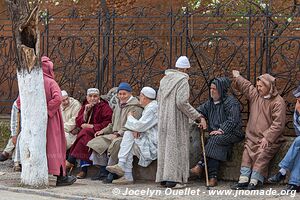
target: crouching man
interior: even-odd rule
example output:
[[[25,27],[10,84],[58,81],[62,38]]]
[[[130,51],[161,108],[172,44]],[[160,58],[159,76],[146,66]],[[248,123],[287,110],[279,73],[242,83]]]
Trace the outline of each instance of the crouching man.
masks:
[[[250,113],[248,123],[246,129],[246,135],[242,160],[239,179],[238,183],[233,185],[231,188],[236,190],[245,189],[252,190],[256,189],[263,184],[265,177],[267,177],[269,164],[271,160],[280,148],[284,141],[283,132],[285,126],[286,112],[286,106],[283,98],[279,95],[275,85],[275,78],[268,74],[263,74],[257,78],[256,87],[251,84],[252,83],[241,76],[240,75],[239,71],[233,70],[233,75],[236,86],[237,89],[244,94],[249,101],[250,107]]]
[[[120,184],[126,184],[133,183],[132,169],[133,157],[135,154],[139,159],[139,165],[143,167],[149,166],[152,161],[157,159],[157,135],[158,129],[157,125],[158,121],[158,117],[157,113],[158,107],[156,99],[155,101],[156,94],[155,90],[150,87],[144,87],[140,93],[140,104],[144,108],[141,119],[137,119],[133,117],[131,111],[128,115],[127,121],[125,127],[129,130],[124,133],[120,148],[118,155],[119,162],[115,165],[111,166],[107,166],[107,170],[112,173],[115,173],[122,178],[113,181],[113,183]]]

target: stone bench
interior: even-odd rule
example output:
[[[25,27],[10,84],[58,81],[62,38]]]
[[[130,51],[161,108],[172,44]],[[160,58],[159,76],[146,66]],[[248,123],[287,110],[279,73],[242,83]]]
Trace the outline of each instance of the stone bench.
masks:
[[[220,174],[220,178],[224,180],[227,180],[234,181],[238,180],[240,173],[240,167],[244,148],[243,146],[244,142],[240,142],[240,143],[234,145],[233,150],[232,156],[231,160],[223,163],[221,169]],[[295,138],[293,137],[286,137],[286,142],[281,148],[271,161],[269,167],[269,176],[270,176],[278,172],[279,168],[278,165],[285,155]]]
[[[231,160],[221,164],[221,168],[219,176],[219,179],[230,181],[237,181],[239,177],[240,173],[240,168],[243,150],[243,142],[234,145],[232,153]],[[199,160],[201,156],[202,150],[200,139],[199,129],[195,125],[191,125],[190,130],[190,167],[193,167]],[[138,161],[136,157],[134,160],[134,167],[133,172],[135,180],[148,180],[155,181],[157,162],[155,161],[149,166],[146,168],[142,167],[137,164]],[[294,140],[294,137],[286,137],[287,141],[280,150],[275,156],[271,162],[270,167],[269,174],[273,174],[278,172],[278,164],[283,158]]]
[[[234,145],[231,160],[223,163],[222,162],[219,178],[223,180],[234,181],[238,180],[240,172],[239,173],[242,156],[243,150],[243,142]],[[200,145],[200,138],[199,129],[194,124],[190,126],[190,167],[193,167],[199,160],[201,156],[202,149]],[[139,180],[154,181],[156,175],[157,161],[152,162],[147,168],[142,167],[138,165],[138,159],[134,156],[133,171],[134,179]],[[286,137],[286,142],[275,156],[271,162],[270,167],[269,174],[275,174],[278,170],[278,164],[282,159],[285,155],[295,138],[293,137]],[[95,167],[90,167],[88,174],[88,176],[91,176],[98,171]],[[74,170],[73,174],[77,174],[75,173],[79,171],[78,170]],[[7,144],[5,143],[2,148]]]

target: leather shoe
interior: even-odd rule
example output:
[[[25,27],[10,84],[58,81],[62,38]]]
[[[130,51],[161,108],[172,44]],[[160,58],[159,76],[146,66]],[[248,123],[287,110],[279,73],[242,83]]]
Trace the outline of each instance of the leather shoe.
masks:
[[[165,187],[166,187],[166,181],[162,181],[161,183],[160,181],[160,186]]]
[[[107,178],[108,172],[106,171],[102,171],[104,170],[100,168],[97,173],[93,176],[92,175],[91,180],[105,180],[103,179]]]
[[[247,190],[257,190],[261,188],[262,186],[262,185],[259,181],[255,186],[253,183],[249,183],[249,184],[247,188]]]
[[[282,175],[279,171],[278,173],[270,177],[268,180],[269,183],[278,183],[284,180],[285,180],[286,176],[287,175]]]
[[[59,176],[57,177],[56,186],[64,186],[71,185],[77,180],[76,177],[72,176]]]
[[[170,181],[166,181],[166,185],[164,185],[168,188],[174,188],[176,186],[177,182]]]
[[[286,189],[285,190],[286,192],[295,191],[295,189],[297,193],[300,192],[300,186],[299,186],[292,184],[288,184]]]
[[[102,181],[102,183],[106,184],[110,184],[114,181],[113,180],[120,178],[119,176],[115,174],[109,173],[107,177]]]
[[[198,165],[196,165],[192,168],[190,170],[190,175],[193,176],[201,176],[203,172],[203,168],[201,167],[197,164]]]
[[[1,162],[5,161],[9,158],[9,154],[7,152],[3,151],[0,155],[0,160]]]
[[[76,176],[77,179],[82,179],[86,178],[87,173],[83,171],[80,171]]]
[[[231,189],[234,190],[243,190],[247,189],[247,188],[249,184],[250,183],[247,182],[243,183],[237,183],[231,186]]]
[[[214,187],[218,185],[217,180],[217,178],[210,178],[208,182],[208,186],[210,187]]]

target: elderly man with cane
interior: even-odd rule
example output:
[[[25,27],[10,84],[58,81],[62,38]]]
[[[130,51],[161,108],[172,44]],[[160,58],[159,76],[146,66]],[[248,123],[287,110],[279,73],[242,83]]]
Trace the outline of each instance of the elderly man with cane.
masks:
[[[205,162],[205,155],[190,171],[191,175],[202,175],[204,166],[208,168],[208,174],[206,174],[206,179],[208,175],[208,186],[213,187],[217,185],[217,180],[219,168],[222,161],[227,161],[230,155],[233,144],[241,141],[244,137],[242,130],[242,124],[239,101],[234,97],[227,94],[230,86],[230,80],[226,77],[218,77],[210,81],[209,100],[196,109],[201,113],[201,122],[200,124],[203,129],[208,129],[209,135],[204,151],[207,157],[207,165]],[[209,122],[207,127],[206,119]]]

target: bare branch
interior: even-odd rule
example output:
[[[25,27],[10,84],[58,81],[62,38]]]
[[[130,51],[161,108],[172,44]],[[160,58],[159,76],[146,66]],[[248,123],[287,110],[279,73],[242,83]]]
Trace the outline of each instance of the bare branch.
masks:
[[[14,2],[14,1],[9,0],[5,0],[8,5],[9,9],[12,11],[16,11],[17,10],[17,6]]]
[[[6,0],[4,1],[8,4],[14,4],[14,2],[10,0]]]
[[[260,5],[255,2],[251,1],[253,0],[248,0],[248,4],[249,3],[253,5],[257,8],[263,13],[269,16],[267,16],[271,23],[273,27],[270,33],[270,35],[274,36],[270,41],[269,44],[271,44],[275,42],[275,41],[279,38],[275,36],[280,36],[286,29],[287,29],[291,22],[287,19],[283,27],[281,27],[273,20],[271,16],[268,15],[264,9],[262,9]],[[297,9],[300,5],[300,2],[299,4],[298,0],[293,0],[293,4],[292,9],[289,15],[289,18],[293,18],[298,15],[299,11],[297,11]],[[276,32],[276,35],[275,34]]]
[[[293,18],[297,16],[299,11],[297,13],[297,7],[299,7],[300,5],[297,1],[298,0],[294,0],[293,3],[293,9],[291,11],[289,18]],[[291,23],[288,18],[284,24],[284,25],[281,29],[277,30],[277,32],[276,36],[280,36],[289,26]],[[273,37],[270,42],[270,44],[272,44],[279,38],[277,37]],[[276,30],[275,29],[272,32],[272,36],[273,34]]]
[[[265,10],[260,7],[260,5],[252,1],[253,0],[248,0],[248,4],[249,3],[253,5],[259,9],[262,13],[265,13]]]

